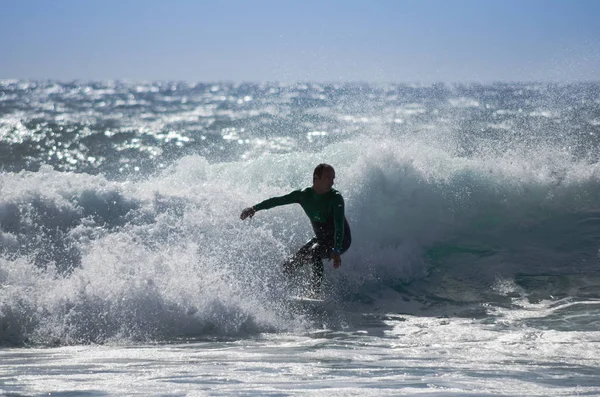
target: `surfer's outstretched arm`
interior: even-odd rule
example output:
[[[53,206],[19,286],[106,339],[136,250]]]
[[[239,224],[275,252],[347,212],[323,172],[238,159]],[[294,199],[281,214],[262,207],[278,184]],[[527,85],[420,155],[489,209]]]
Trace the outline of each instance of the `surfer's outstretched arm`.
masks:
[[[243,220],[249,217],[252,218],[257,211],[264,210],[287,204],[298,203],[302,196],[301,190],[296,190],[286,195],[277,197],[273,197],[263,201],[251,207],[249,207],[243,210],[240,217]]]

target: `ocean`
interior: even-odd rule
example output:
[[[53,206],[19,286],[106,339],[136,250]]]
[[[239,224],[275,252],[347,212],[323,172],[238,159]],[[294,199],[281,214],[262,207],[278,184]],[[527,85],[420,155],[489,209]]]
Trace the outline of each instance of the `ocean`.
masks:
[[[600,84],[500,83],[489,84],[243,83],[32,81],[0,80],[0,396],[81,396],[308,395],[551,396],[600,395]],[[308,220],[299,206],[292,205],[259,212],[250,221],[238,219],[243,207],[311,185],[313,168],[323,161],[336,167],[335,188],[343,194],[354,241],[338,270],[325,261],[325,305],[302,305],[288,298],[302,290],[308,273],[301,271],[298,284],[290,283],[281,272],[281,263],[313,235]]]

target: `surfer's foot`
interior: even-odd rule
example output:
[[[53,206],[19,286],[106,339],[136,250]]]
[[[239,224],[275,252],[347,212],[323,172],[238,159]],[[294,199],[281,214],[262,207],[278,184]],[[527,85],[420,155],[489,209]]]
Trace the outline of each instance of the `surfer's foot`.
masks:
[[[314,299],[322,299],[322,292],[319,290],[310,290],[307,295],[308,295],[309,298]]]

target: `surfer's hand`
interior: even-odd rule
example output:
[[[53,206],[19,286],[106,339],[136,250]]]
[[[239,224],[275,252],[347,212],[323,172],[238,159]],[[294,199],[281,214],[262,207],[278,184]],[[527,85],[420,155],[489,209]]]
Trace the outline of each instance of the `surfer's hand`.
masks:
[[[240,216],[240,219],[243,220],[249,217],[252,218],[254,215],[256,211],[253,207],[248,207],[243,210]]]
[[[333,267],[336,269],[340,267],[341,265],[341,257],[339,253],[333,252],[332,252],[331,256],[331,260],[333,260]]]

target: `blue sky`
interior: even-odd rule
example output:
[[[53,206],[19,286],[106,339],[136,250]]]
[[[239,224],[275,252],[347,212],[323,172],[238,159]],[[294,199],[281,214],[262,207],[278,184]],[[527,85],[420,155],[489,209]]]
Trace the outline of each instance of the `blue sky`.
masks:
[[[348,81],[393,82],[588,81],[600,81],[600,0],[373,0],[369,1],[257,0],[196,1],[192,0],[0,0],[0,79],[93,79],[220,81]]]

